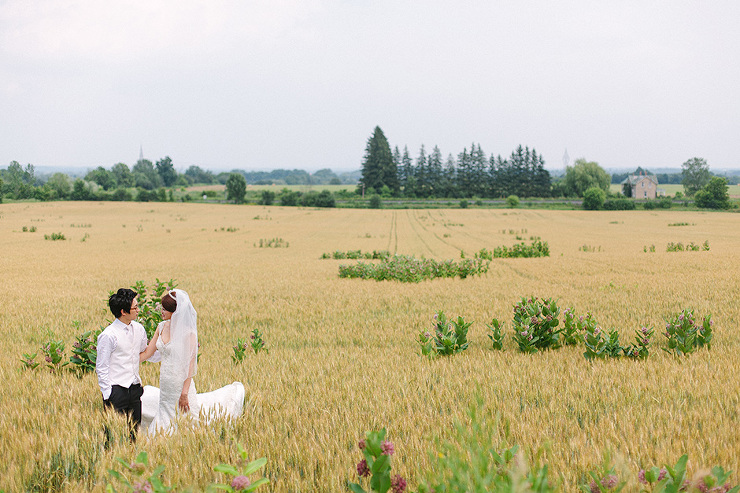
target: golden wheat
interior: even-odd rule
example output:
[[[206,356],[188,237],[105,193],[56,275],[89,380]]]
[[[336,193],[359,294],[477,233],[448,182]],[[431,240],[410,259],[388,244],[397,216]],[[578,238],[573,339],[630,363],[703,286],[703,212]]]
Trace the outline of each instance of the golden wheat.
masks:
[[[449,437],[454,420],[466,420],[466,408],[480,396],[488,410],[510,424],[510,441],[531,452],[545,445],[545,460],[569,492],[609,449],[622,469],[634,473],[641,467],[673,461],[688,452],[691,468],[719,465],[740,471],[740,366],[739,362],[740,216],[731,213],[538,211],[534,210],[335,210],[198,204],[38,203],[0,205],[0,328],[0,448],[3,452],[0,488],[18,492],[48,477],[56,459],[83,469],[63,482],[65,491],[102,490],[115,457],[134,458],[138,450],[148,450],[151,462],[165,466],[165,482],[200,489],[223,478],[211,468],[221,462],[235,462],[237,441],[255,458],[266,456],[270,492],[345,491],[360,455],[355,445],[365,430],[386,427],[395,446],[394,467],[414,487],[431,466],[435,439]],[[71,323],[78,319],[86,331],[108,324],[106,292],[142,280],[150,282],[174,278],[191,296],[199,315],[201,356],[196,383],[202,393],[239,379],[247,389],[246,413],[238,420],[182,431],[169,438],[140,439],[135,445],[119,439],[110,450],[102,451],[102,425],[107,420],[122,435],[120,418],[103,415],[96,377],[21,370],[20,353],[34,353],[50,338],[66,340],[68,351],[78,332]],[[508,335],[504,352],[491,352],[485,325],[493,316],[510,324],[512,304],[529,295],[557,298],[561,307],[572,306],[579,312],[591,311],[602,327],[619,329],[625,343],[641,325],[654,325],[659,335],[665,317],[686,307],[714,317],[716,332],[713,349],[677,360],[654,347],[647,361],[586,362],[579,347],[532,355],[519,354]],[[415,284],[338,279],[338,264],[355,261],[319,260],[322,252],[375,249],[444,259],[515,242],[537,235],[550,244],[550,258],[495,260],[486,276],[464,279],[442,279]],[[420,356],[416,337],[437,310],[472,321],[470,350],[451,358],[430,361]],[[231,345],[257,327],[262,331],[270,354],[249,355],[241,365],[230,364]],[[667,242],[702,243],[708,239],[711,251],[667,253]],[[158,385],[158,365],[145,364],[141,372],[146,384]],[[259,248],[259,239],[283,238],[288,248]],[[45,241],[43,235],[64,232],[67,241]],[[23,226],[37,226],[37,232],[22,232]],[[654,244],[656,253],[642,251]]]

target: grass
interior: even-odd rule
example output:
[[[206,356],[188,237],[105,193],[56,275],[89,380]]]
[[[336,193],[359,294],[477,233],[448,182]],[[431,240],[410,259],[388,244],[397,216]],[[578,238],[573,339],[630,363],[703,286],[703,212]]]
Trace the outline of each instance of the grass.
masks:
[[[453,420],[466,421],[466,408],[480,396],[488,410],[510,423],[511,441],[530,451],[546,445],[545,459],[554,474],[562,474],[563,491],[573,491],[587,470],[597,468],[606,450],[631,469],[674,461],[687,452],[692,470],[719,464],[738,473],[740,466],[737,438],[740,385],[740,316],[736,303],[740,293],[740,231],[735,214],[667,210],[660,213],[473,209],[401,210],[312,209],[204,204],[56,202],[0,205],[0,269],[3,273],[0,352],[0,447],[5,453],[0,489],[20,492],[31,478],[52,474],[54,460],[78,461],[77,472],[64,481],[64,491],[102,491],[116,455],[132,461],[139,450],[147,450],[152,463],[165,465],[164,481],[199,489],[221,478],[211,467],[235,458],[237,440],[252,458],[266,457],[270,491],[346,492],[346,480],[356,481],[357,441],[367,430],[385,427],[396,448],[393,470],[407,478],[413,490],[430,465],[435,438],[449,438]],[[77,333],[71,322],[80,319],[83,330],[95,329],[112,319],[104,303],[109,289],[173,277],[190,295],[199,314],[201,352],[195,384],[202,393],[238,380],[248,389],[244,416],[236,421],[178,433],[170,438],[142,439],[135,445],[119,441],[108,451],[101,451],[103,415],[96,377],[21,371],[20,354],[35,352],[51,336],[67,341],[67,355]],[[523,296],[553,297],[580,312],[591,311],[603,328],[619,328],[625,342],[643,324],[661,329],[665,317],[686,307],[714,317],[716,333],[713,348],[678,361],[655,347],[647,361],[586,362],[582,346],[529,356],[517,353],[510,335],[512,306]],[[487,275],[465,279],[441,279],[414,284],[338,279],[337,262],[320,260],[323,251],[380,250],[438,259],[459,259],[460,253],[511,242],[510,229],[547,239],[552,257],[529,259],[503,259],[493,262]],[[472,321],[466,353],[442,360],[421,359],[415,337],[439,309]],[[674,222],[697,224],[682,231],[682,241],[709,242],[713,249],[700,255],[642,254],[644,244],[663,245],[675,240]],[[269,354],[248,354],[241,366],[229,360],[236,338],[245,338],[258,327],[271,348]],[[486,326],[494,316],[506,322],[505,352],[491,351]],[[291,248],[252,248],[261,238],[283,238]],[[157,385],[159,365],[142,366],[144,383]],[[62,231],[71,242],[44,241],[41,235]],[[582,245],[606,245],[598,255],[583,255]],[[21,227],[37,223],[40,235],[22,234]],[[237,229],[228,235],[213,230],[223,226]],[[615,230],[612,220],[622,222],[629,232]],[[272,221],[252,220],[268,211]],[[638,491],[635,477],[625,491]],[[91,224],[87,229],[71,228],[69,224]]]

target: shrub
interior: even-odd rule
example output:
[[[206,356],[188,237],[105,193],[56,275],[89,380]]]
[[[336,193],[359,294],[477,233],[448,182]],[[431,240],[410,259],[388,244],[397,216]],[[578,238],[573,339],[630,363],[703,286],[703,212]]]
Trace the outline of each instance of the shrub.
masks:
[[[433,322],[432,333],[423,330],[419,335],[419,343],[422,349],[422,355],[428,356],[433,355],[447,356],[459,353],[467,349],[468,346],[467,335],[469,328],[472,323],[465,322],[463,318],[459,316],[456,320],[448,322],[443,311],[439,311],[434,317]]]
[[[63,368],[69,364],[69,362],[64,360],[65,343],[62,341],[49,340],[42,348],[42,352],[46,362],[46,366],[54,373],[58,373]]]
[[[457,263],[453,260],[438,261],[431,259],[417,259],[412,256],[400,255],[396,254],[383,259],[378,264],[360,262],[354,265],[339,265],[339,278],[351,278],[374,279],[378,281],[387,280],[394,280],[402,282],[419,282],[440,277],[459,277],[463,279],[469,276],[478,275],[488,272],[489,262],[483,259],[463,259]]]
[[[509,208],[515,208],[519,205],[520,201],[519,197],[515,195],[509,195],[506,200],[506,202]]]
[[[263,190],[260,195],[260,199],[258,200],[258,204],[263,205],[271,205],[274,203],[275,197],[275,193],[272,191],[267,190]]]
[[[237,364],[241,363],[244,359],[246,355],[246,351],[248,346],[246,341],[239,338],[236,344],[232,348],[234,353],[231,358],[233,364]]]
[[[140,280],[130,287],[137,295],[139,308],[137,321],[143,325],[147,334],[148,339],[152,338],[157,326],[162,320],[159,304],[164,293],[177,287],[176,281],[171,279],[165,283],[157,278],[152,288],[153,296],[148,296],[148,289],[145,283]],[[112,295],[111,291],[108,296]]]
[[[522,297],[520,302],[514,306],[514,317],[513,321],[514,339],[521,352],[530,353],[559,347],[559,336],[560,330],[555,330],[558,324],[559,309],[556,302],[550,298],[542,300],[536,297],[526,298]]]
[[[488,329],[492,332],[487,336],[491,339],[494,350],[503,350],[503,341],[505,336],[502,332],[503,326],[504,324],[499,322],[495,317],[490,324],[491,325],[487,325]]]
[[[603,208],[605,210],[633,210],[636,208],[634,200],[627,198],[618,198],[616,199],[609,199],[604,201]]]
[[[598,187],[590,187],[584,192],[583,199],[583,205],[584,209],[589,210],[597,210],[602,208],[604,204],[606,199],[606,195],[605,191]]]
[[[527,245],[523,242],[515,244],[511,247],[503,246],[499,246],[490,251],[485,248],[482,249],[474,255],[474,258],[479,258],[487,260],[491,260],[494,258],[526,258],[545,257],[550,256],[549,246],[547,242],[539,239],[534,239],[531,245]]]
[[[73,345],[72,351],[73,355],[70,358],[73,367],[80,377],[84,374],[94,371],[97,355],[96,344],[98,335],[100,334],[101,330],[95,331],[87,331],[76,337],[76,341]],[[72,322],[78,330],[80,326],[79,321]]]
[[[713,336],[713,322],[710,314],[704,317],[700,326],[695,320],[694,311],[685,309],[680,313],[670,318],[666,321],[666,330],[664,334],[668,341],[668,348],[664,350],[677,356],[687,355],[693,352],[697,349],[705,346],[710,349]]]
[[[391,457],[395,451],[394,444],[385,439],[386,431],[384,427],[379,432],[373,431],[366,432],[365,438],[357,444],[364,457],[356,466],[357,475],[361,478],[369,477],[370,492],[385,493],[390,489],[395,493],[403,493],[406,488],[406,481],[399,474],[391,478]],[[359,483],[348,483],[349,489],[355,493],[367,493]]]
[[[371,252],[363,252],[360,250],[351,250],[346,252],[340,251],[335,251],[331,253],[323,253],[320,259],[367,259],[382,260],[387,259],[392,254],[387,250],[374,250]]]
[[[320,192],[311,191],[300,198],[300,205],[307,207],[311,207],[332,208],[336,206],[336,201],[332,194],[328,190],[324,190]]]
[[[380,209],[382,204],[381,203],[381,199],[380,195],[376,194],[374,194],[370,197],[369,204],[369,208],[372,209]]]
[[[469,204],[467,200],[463,199],[462,199],[459,204],[460,208],[464,209],[468,207]]]
[[[287,188],[282,190],[279,197],[280,205],[285,206],[294,206],[298,205],[298,202],[302,194],[299,192],[290,191]]]
[[[251,347],[255,354],[257,354],[261,351],[266,351],[264,352],[269,353],[269,351],[266,347],[261,334],[257,328],[252,330],[252,335],[250,336],[251,342]]]

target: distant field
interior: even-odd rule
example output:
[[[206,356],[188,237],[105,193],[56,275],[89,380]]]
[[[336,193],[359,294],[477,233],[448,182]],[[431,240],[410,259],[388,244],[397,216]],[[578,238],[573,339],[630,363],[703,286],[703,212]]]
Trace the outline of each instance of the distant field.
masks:
[[[573,492],[588,470],[598,467],[605,452],[610,451],[628,484],[624,491],[639,491],[636,472],[642,467],[672,463],[688,452],[691,477],[700,467],[725,466],[736,485],[740,468],[740,310],[740,214],[667,210],[611,212],[483,209],[397,210],[318,209],[176,203],[55,202],[0,204],[0,301],[0,449],[4,452],[0,488],[6,491],[27,491],[31,480],[52,476],[55,453],[90,472],[67,480],[59,491],[103,491],[116,456],[131,461],[139,450],[147,450],[152,463],[165,466],[166,484],[191,485],[196,492],[221,477],[212,470],[215,464],[236,461],[236,442],[244,446],[251,458],[266,457],[270,486],[263,491],[345,493],[347,480],[356,481],[357,445],[365,430],[386,427],[395,447],[393,471],[407,478],[412,491],[432,464],[435,440],[449,438],[454,420],[465,420],[467,407],[481,397],[487,415],[500,416],[510,429],[509,444],[519,444],[525,457],[540,449],[553,480],[562,481],[562,491]],[[170,438],[141,439],[134,445],[119,441],[108,451],[102,450],[102,404],[95,376],[21,370],[21,353],[37,353],[48,339],[66,340],[68,358],[75,334],[105,326],[111,318],[104,302],[109,289],[173,278],[189,293],[198,312],[201,345],[196,386],[202,393],[238,380],[248,389],[244,416],[234,422],[181,430]],[[531,355],[519,354],[511,338],[511,307],[523,296],[555,297],[562,308],[572,306],[580,315],[590,311],[604,329],[618,329],[624,345],[642,325],[656,327],[656,341],[647,360],[585,361],[582,346]],[[517,243],[517,235],[527,241],[535,235],[550,243],[551,257],[495,260],[486,276],[406,284],[337,278],[340,261],[319,259],[324,252],[375,249],[438,259],[459,259],[478,250]],[[679,360],[665,353],[664,318],[687,307],[714,317],[715,337],[712,349]],[[416,340],[438,309],[472,322],[469,350],[448,359],[422,359]],[[270,354],[249,354],[241,365],[231,364],[232,345],[256,328],[262,331]],[[505,352],[492,351],[486,325],[495,317],[505,322]],[[678,242],[710,243],[710,251],[668,253],[665,245]],[[143,365],[143,382],[157,386],[159,365]],[[260,240],[282,238],[287,248],[259,248]],[[493,447],[503,439],[503,429],[490,432]],[[64,233],[65,241],[47,241],[44,234]]]
[[[678,192],[684,193],[684,189],[683,185],[679,184],[667,184],[663,185],[659,185],[658,188],[665,190],[666,196],[675,196],[675,193]],[[731,198],[740,198],[740,185],[728,185],[728,192]],[[610,190],[614,193],[621,192],[621,185],[617,184],[610,184]]]

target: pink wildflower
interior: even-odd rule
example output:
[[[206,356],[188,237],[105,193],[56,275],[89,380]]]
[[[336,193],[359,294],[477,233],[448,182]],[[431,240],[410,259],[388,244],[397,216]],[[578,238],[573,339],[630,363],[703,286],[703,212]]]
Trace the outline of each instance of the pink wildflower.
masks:
[[[660,481],[665,478],[665,477],[667,473],[667,469],[663,468],[659,471],[658,481]]]
[[[641,469],[638,474],[638,479],[641,484],[647,484],[647,482],[645,476],[645,470],[643,469]]]
[[[154,491],[152,486],[150,482],[145,480],[145,481],[138,482],[134,483],[133,488],[133,492],[136,493],[151,493]]]
[[[390,456],[391,455],[393,455],[394,451],[394,446],[392,442],[386,440],[382,442],[381,447],[382,454]]]
[[[243,490],[250,486],[251,483],[247,476],[240,475],[235,477],[231,482],[231,486],[234,490],[239,491]]]
[[[364,450],[366,447],[366,443],[365,439],[361,439],[358,444],[358,446],[360,450]]]
[[[605,489],[610,490],[616,487],[618,483],[618,478],[615,474],[611,474],[606,476],[601,480],[601,484]]]

